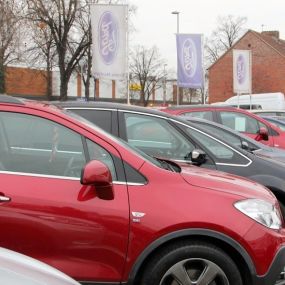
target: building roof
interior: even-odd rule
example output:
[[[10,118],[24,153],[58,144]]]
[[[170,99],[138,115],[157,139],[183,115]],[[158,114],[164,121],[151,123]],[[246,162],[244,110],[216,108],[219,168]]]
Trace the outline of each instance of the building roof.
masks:
[[[216,60],[208,69],[210,69],[218,62],[227,54],[233,50],[239,42],[243,39],[250,33],[257,37],[258,38],[273,49],[283,57],[285,57],[285,40],[280,39],[279,36],[279,32],[277,31],[264,31],[260,33],[253,30],[248,30],[236,43]]]

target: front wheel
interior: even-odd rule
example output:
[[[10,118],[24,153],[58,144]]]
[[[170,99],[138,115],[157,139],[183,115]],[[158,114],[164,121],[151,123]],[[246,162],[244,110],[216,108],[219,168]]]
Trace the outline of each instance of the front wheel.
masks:
[[[236,265],[230,257],[223,251],[221,249],[210,244],[195,242],[197,243],[185,244],[179,244],[173,245],[164,249],[151,260],[146,267],[143,274],[141,285],[243,285],[241,275]]]

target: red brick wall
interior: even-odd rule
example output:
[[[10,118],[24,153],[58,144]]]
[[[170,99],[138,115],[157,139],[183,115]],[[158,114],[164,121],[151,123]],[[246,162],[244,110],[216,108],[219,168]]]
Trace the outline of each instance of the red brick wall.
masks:
[[[281,92],[285,93],[285,58],[253,34],[250,32],[236,44],[235,49],[252,49],[252,93],[258,93]],[[232,50],[227,53],[209,69],[209,103],[226,101],[229,97],[237,95],[233,93],[233,65]]]
[[[7,67],[6,72],[6,77],[5,81],[6,89],[6,93],[10,95],[17,95],[22,96],[20,95],[33,96],[45,96],[47,91],[47,84],[45,74],[47,72],[33,69],[13,67]]]

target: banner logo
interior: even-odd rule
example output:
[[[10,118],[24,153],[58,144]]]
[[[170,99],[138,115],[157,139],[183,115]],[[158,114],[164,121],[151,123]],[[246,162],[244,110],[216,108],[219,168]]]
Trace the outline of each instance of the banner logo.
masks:
[[[194,43],[191,39],[187,38],[183,44],[182,50],[183,56],[183,65],[184,71],[187,77],[193,77],[196,72],[197,66],[197,51]]]
[[[116,58],[118,47],[118,25],[116,20],[112,13],[109,11],[105,11],[102,15],[100,19],[98,29],[99,29],[98,33],[99,37],[99,44],[100,54],[104,63],[108,65],[112,64],[115,58]]]
[[[237,77],[239,84],[243,84],[245,82],[246,76],[246,68],[245,59],[243,55],[241,54],[240,54],[237,59],[236,68],[237,68],[236,73],[237,71]]]

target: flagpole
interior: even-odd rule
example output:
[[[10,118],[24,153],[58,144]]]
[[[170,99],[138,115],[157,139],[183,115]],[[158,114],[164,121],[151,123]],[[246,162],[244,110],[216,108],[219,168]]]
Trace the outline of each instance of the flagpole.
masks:
[[[129,9],[128,4],[126,5],[127,9],[126,17],[127,25],[126,24],[127,28],[126,34],[127,32],[126,38],[127,36],[126,51],[126,57],[127,77],[127,104],[130,105],[131,105],[130,100],[130,92],[129,88],[130,82],[129,62]]]

